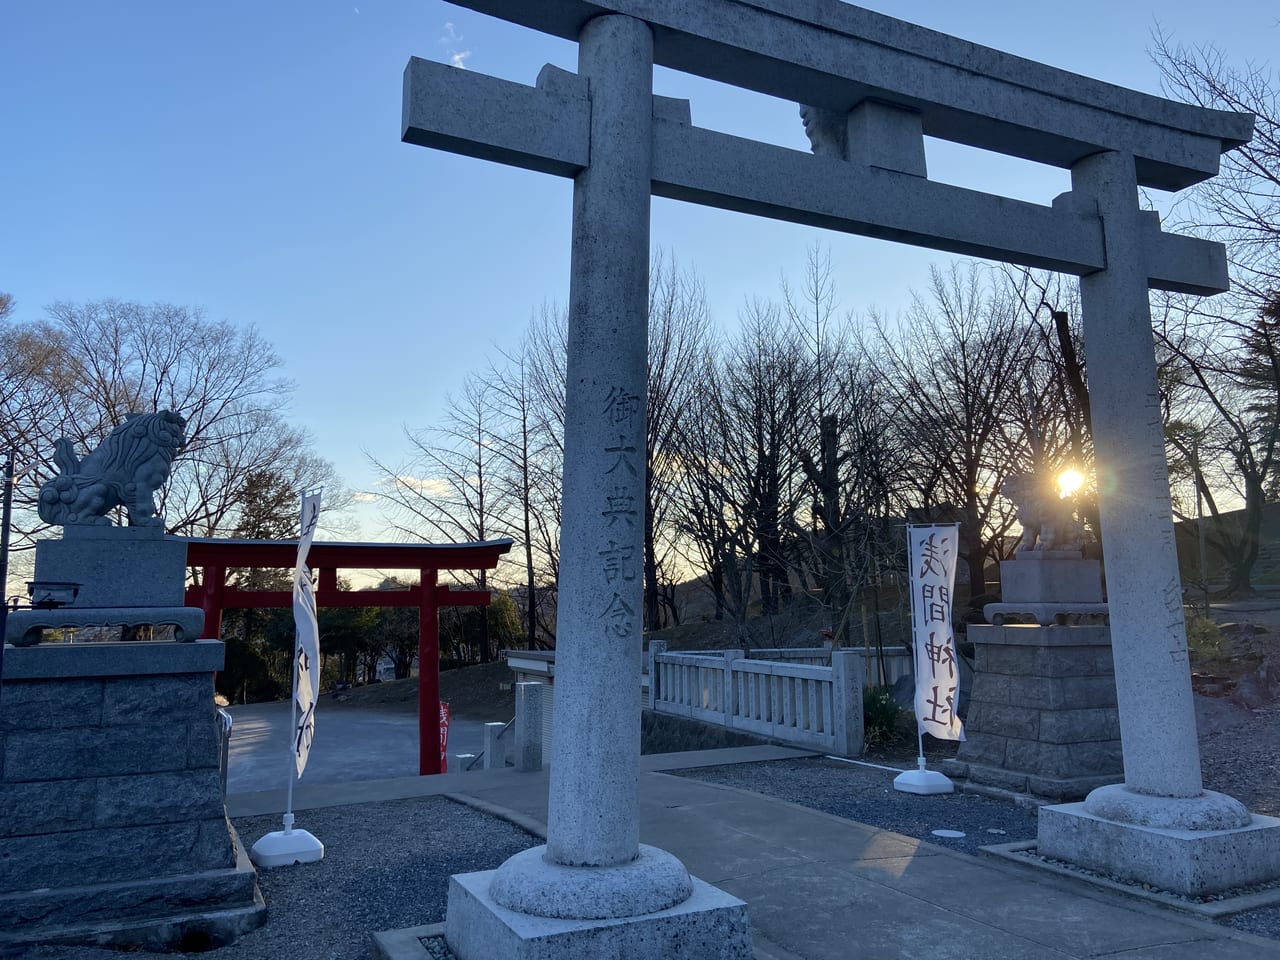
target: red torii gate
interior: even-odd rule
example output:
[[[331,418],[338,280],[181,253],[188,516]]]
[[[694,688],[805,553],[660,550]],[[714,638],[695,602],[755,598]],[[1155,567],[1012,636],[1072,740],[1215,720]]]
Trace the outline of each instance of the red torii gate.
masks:
[[[420,775],[441,773],[438,729],[439,703],[439,607],[490,604],[489,591],[459,591],[438,583],[438,571],[493,569],[513,544],[511,538],[492,541],[451,544],[314,542],[307,557],[308,566],[318,572],[317,605],[333,607],[419,607],[419,665],[418,702]],[[187,566],[202,568],[202,583],[186,588],[185,605],[201,607],[206,615],[202,637],[220,638],[223,609],[292,607],[291,590],[264,591],[241,590],[225,583],[229,568],[293,568],[297,559],[298,541],[187,538]],[[421,583],[406,590],[339,590],[337,580],[338,569],[379,569],[418,570]]]

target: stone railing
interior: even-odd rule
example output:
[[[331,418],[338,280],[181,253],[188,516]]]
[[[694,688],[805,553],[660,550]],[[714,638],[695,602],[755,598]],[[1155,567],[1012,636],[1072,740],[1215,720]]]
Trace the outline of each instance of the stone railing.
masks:
[[[861,753],[863,736],[862,697],[864,663],[861,650],[821,651],[830,662],[827,666],[743,657],[737,649],[711,654],[668,653],[664,641],[651,641],[649,653],[650,669],[649,706],[657,712],[711,723],[777,741],[848,756]]]
[[[879,661],[883,660],[885,671],[885,683],[890,686],[902,677],[913,673],[913,664],[910,650],[897,646],[884,649],[882,654],[864,647],[848,648],[862,654],[864,659],[864,675],[866,685],[875,685],[880,683]],[[751,649],[746,656],[753,660],[766,660],[829,666],[832,647]]]

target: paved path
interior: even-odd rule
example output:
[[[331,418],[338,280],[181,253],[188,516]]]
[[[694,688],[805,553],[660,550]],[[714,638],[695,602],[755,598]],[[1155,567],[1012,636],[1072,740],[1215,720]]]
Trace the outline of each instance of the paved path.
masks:
[[[418,774],[418,733],[416,713],[362,709],[325,711],[323,699],[318,706],[315,740],[301,784],[333,784],[411,776]],[[290,701],[229,707],[233,720],[228,760],[228,794],[278,789],[286,783],[291,761],[291,705]],[[448,750],[450,770],[461,769],[457,754],[482,752],[483,723],[456,717],[451,720]]]
[[[660,773],[665,769],[808,755],[778,746],[641,757],[641,840],[677,854],[691,873],[748,902],[757,960],[896,960],[908,956],[939,960],[1257,960],[1280,959],[1280,944],[1079,883],[986,857],[974,857],[749,792]],[[545,830],[548,775],[495,771],[336,785],[299,785],[294,807],[357,804],[444,793],[504,815],[537,832]],[[282,794],[275,792],[228,797],[233,817],[281,810]],[[427,956],[413,936],[401,937],[391,960],[423,960]]]

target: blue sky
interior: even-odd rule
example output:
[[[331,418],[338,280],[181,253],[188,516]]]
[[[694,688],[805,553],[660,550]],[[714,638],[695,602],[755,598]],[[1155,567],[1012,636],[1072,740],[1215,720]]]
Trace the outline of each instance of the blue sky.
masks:
[[[399,143],[401,74],[409,56],[460,62],[465,68],[531,84],[543,62],[574,69],[576,46],[435,0],[228,0],[174,3],[170,0],[0,0],[0,288],[15,295],[18,319],[35,319],[51,301],[114,298],[199,305],[211,318],[255,325],[276,345],[297,388],[289,417],[313,431],[319,453],[334,461],[352,489],[367,490],[375,483],[362,449],[394,463],[403,451],[400,428],[434,423],[448,395],[499,346],[513,346],[540,303],[567,301],[570,182]],[[1272,0],[1215,4],[1207,21],[1204,3],[1079,0],[1067,6],[1006,1],[921,0],[863,6],[1010,52],[1137,89],[1158,93],[1158,74],[1147,53],[1156,22],[1179,41],[1217,44],[1236,63],[1268,61],[1280,47],[1280,13]],[[716,322],[731,329],[745,298],[776,295],[780,276],[801,277],[807,247],[819,238],[830,245],[844,308],[894,313],[943,255],[665,201],[654,200],[652,240],[703,276]],[[795,106],[659,70],[656,92],[691,99],[694,123],[799,148],[807,147]],[[1068,186],[1066,173],[929,143],[930,175],[939,179],[1046,203]],[[372,540],[381,534],[375,514],[361,511],[361,535]]]

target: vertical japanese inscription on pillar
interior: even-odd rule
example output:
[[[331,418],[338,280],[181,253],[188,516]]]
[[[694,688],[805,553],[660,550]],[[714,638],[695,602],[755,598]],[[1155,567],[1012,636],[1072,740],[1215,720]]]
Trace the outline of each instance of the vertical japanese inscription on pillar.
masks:
[[[638,423],[644,415],[644,398],[615,385],[610,388],[601,412],[607,425],[607,440],[603,449],[605,465],[599,514],[604,522],[605,540],[603,548],[597,551],[601,574],[610,591],[607,603],[599,615],[606,636],[621,639],[631,636],[635,628],[636,607],[627,597],[628,585],[636,580],[641,536],[643,450],[636,441]]]

